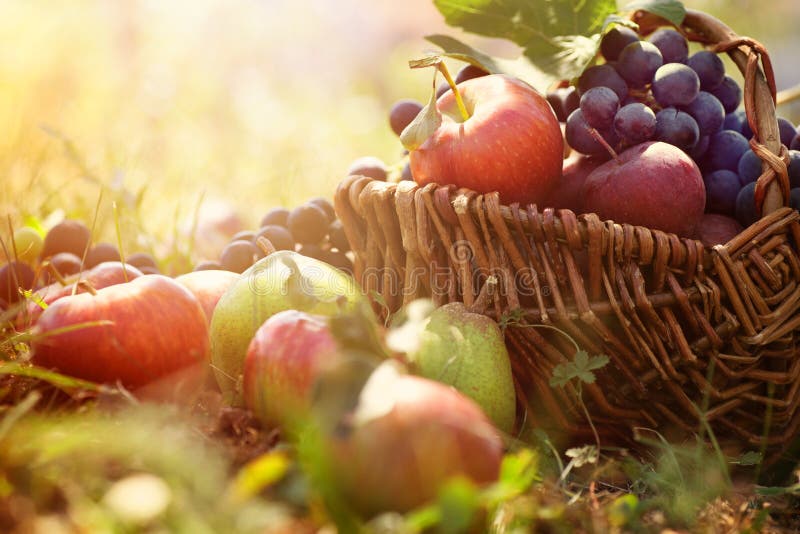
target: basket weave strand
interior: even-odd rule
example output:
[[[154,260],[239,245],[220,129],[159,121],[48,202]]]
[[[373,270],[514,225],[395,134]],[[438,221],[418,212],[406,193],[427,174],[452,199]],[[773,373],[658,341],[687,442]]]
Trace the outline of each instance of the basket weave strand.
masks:
[[[336,192],[335,206],[355,255],[355,274],[367,292],[376,297],[376,311],[385,315],[416,298],[431,297],[436,305],[458,301],[503,323],[519,398],[526,417],[552,434],[572,440],[591,439],[592,430],[582,408],[583,402],[603,440],[630,441],[634,429],[649,428],[671,438],[688,437],[710,427],[719,441],[731,447],[780,452],[797,434],[800,423],[800,356],[797,349],[800,320],[800,214],[785,205],[785,148],[778,143],[772,76],[765,50],[753,40],[739,38],[730,29],[707,15],[689,11],[683,31],[690,37],[728,52],[745,74],[745,102],[755,135],[752,144],[765,163],[758,185],[763,201],[763,217],[725,244],[706,249],[700,242],[651,229],[600,220],[595,214],[503,203],[496,193],[482,194],[452,186],[383,183],[359,176],[346,177]],[[566,336],[535,325],[556,326],[591,354],[608,354],[610,364],[595,372],[597,381],[582,386],[582,399],[574,385],[550,387],[554,367],[572,359],[576,348]]]

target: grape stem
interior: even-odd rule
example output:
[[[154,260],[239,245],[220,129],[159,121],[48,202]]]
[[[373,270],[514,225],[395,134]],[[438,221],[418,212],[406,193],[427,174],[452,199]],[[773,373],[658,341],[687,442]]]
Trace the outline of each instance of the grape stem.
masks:
[[[608,143],[596,129],[592,127],[588,129],[593,138],[606,149],[615,161],[619,162],[619,157],[617,153]]]
[[[436,64],[437,68],[443,75],[454,94],[457,106],[464,121],[468,120],[471,117],[467,110],[460,93],[454,80],[450,74],[446,65],[442,60]]]

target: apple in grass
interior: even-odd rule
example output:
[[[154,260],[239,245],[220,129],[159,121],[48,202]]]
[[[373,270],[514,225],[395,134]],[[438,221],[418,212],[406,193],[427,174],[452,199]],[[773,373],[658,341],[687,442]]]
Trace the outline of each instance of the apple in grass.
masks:
[[[58,299],[42,313],[32,331],[32,363],[43,367],[50,368],[75,377],[100,383],[120,383],[129,388],[136,390],[189,368],[206,369],[209,355],[208,325],[202,307],[190,291],[170,278],[160,275],[143,275],[129,282],[110,286],[96,291],[68,296]]]
[[[235,281],[239,279],[240,275],[227,270],[211,269],[190,272],[175,277],[175,281],[181,284],[191,291],[200,303],[202,307],[209,324],[213,315],[214,310],[220,298]]]
[[[433,94],[429,103],[402,133],[401,140],[409,152],[411,172],[418,184],[438,183],[444,185],[452,184],[482,193],[498,191],[502,202],[508,204],[513,202],[542,204],[561,177],[564,147],[560,126],[547,100],[525,82],[505,75],[493,74],[471,79],[455,85],[441,62],[434,58],[412,63],[412,67],[434,66],[445,75],[452,88],[436,101]]]

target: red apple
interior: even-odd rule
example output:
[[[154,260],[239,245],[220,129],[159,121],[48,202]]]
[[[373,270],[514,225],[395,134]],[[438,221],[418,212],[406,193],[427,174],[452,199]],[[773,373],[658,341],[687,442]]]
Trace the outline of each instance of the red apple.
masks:
[[[688,155],[673,145],[662,142],[647,142],[630,148],[592,171],[586,179],[582,191],[584,199],[583,211],[596,213],[601,219],[610,219],[617,223],[626,223],[656,229],[686,237],[691,237],[703,216],[706,200],[705,187],[700,170]]]
[[[360,513],[370,516],[386,511],[406,512],[422,505],[434,498],[443,484],[454,476],[464,476],[478,484],[491,483],[497,479],[503,454],[503,445],[499,434],[475,402],[448,386],[428,379],[407,375],[396,375],[385,378],[387,366],[383,365],[372,375],[364,388],[349,431],[340,431],[329,437],[332,465],[336,479],[345,498]]]
[[[448,91],[437,100],[437,108],[442,114],[442,123],[422,144],[409,152],[412,175],[419,184],[437,183],[445,185],[453,184],[483,193],[498,191],[502,202],[536,203],[541,205],[558,181],[562,170],[563,141],[558,121],[546,99],[524,82],[508,76],[496,74],[467,80],[457,86],[470,117],[465,120],[460,114],[453,91]]]
[[[569,209],[576,213],[581,213],[583,209],[583,198],[581,192],[584,183],[588,175],[607,160],[607,158],[583,155],[577,152],[563,161],[563,169],[561,178],[546,201],[541,207],[552,207],[558,209]]]
[[[248,348],[244,366],[244,396],[246,405],[268,424],[288,424],[296,421],[309,409],[312,387],[322,368],[339,357],[337,345],[325,317],[294,310],[280,311],[267,319],[257,331]]]
[[[184,274],[176,277],[175,280],[183,285],[193,293],[200,303],[204,311],[208,323],[210,323],[216,305],[220,298],[235,281],[239,278],[240,274],[225,270],[201,270]]]
[[[705,214],[697,227],[695,238],[700,240],[706,247],[712,247],[718,244],[724,244],[743,231],[743,227],[737,220],[725,215],[717,214]]]
[[[58,370],[71,376],[102,383],[120,382],[127,387],[134,389],[196,364],[206,364],[209,357],[208,327],[202,308],[190,291],[170,278],[160,275],[144,275],[126,283],[114,285],[98,290],[96,294],[84,293],[60,298],[44,311],[33,329],[32,360],[37,365]],[[80,327],[82,323],[108,321],[111,323]]]
[[[111,262],[104,262],[83,273],[79,278],[86,284],[79,284],[75,289],[75,284],[79,276],[69,277],[67,286],[57,282],[35,291],[37,295],[49,306],[57,300],[66,296],[72,295],[74,290],[76,294],[88,292],[89,286],[95,290],[126,282],[142,276],[141,271],[130,265],[115,261]],[[20,320],[30,324],[34,324],[43,311],[40,305],[34,302],[29,302],[27,306],[27,317],[21,315]]]

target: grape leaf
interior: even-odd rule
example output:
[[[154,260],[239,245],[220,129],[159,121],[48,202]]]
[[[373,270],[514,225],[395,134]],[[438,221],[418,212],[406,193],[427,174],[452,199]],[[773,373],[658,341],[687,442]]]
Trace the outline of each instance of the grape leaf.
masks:
[[[624,11],[632,11],[643,10],[658,16],[668,21],[676,26],[680,26],[685,18],[686,12],[684,5],[679,0],[635,0],[625,6]]]
[[[523,48],[523,55],[546,74],[554,79],[569,79],[578,76],[594,59],[606,18],[616,12],[616,0],[551,0],[545,4],[523,0],[434,0],[434,4],[443,15],[448,25],[460,27],[469,32],[485,36],[509,39]]]
[[[609,360],[608,356],[602,354],[590,357],[585,350],[578,350],[575,355],[574,360],[561,363],[553,369],[553,374],[550,380],[550,385],[554,387],[559,386],[563,386],[574,379],[578,379],[584,383],[590,384],[595,382],[596,377],[593,371],[601,368],[608,364]]]

